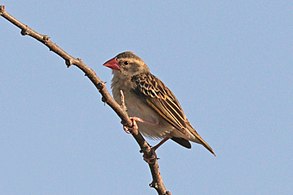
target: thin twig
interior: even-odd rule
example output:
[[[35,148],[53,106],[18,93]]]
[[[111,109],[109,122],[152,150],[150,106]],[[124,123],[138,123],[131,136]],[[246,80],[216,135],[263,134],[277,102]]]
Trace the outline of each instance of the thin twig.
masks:
[[[120,90],[121,102],[121,108],[126,112],[127,112],[127,108],[125,102],[125,97],[123,91],[124,90]]]
[[[86,76],[90,79],[102,96],[102,101],[109,105],[116,113],[120,118],[123,125],[131,128],[133,124],[128,115],[125,109],[120,106],[113,98],[108,91],[105,86],[105,82],[102,81],[91,68],[86,65],[80,58],[75,58],[66,52],[56,44],[52,42],[49,36],[40,34],[28,26],[24,24],[15,18],[6,11],[4,5],[0,5],[0,15],[10,22],[16,26],[21,29],[21,34],[31,36],[45,45],[49,48],[49,50],[55,53],[65,60],[65,63],[67,67],[74,65],[84,72]],[[152,150],[150,146],[138,131],[131,134],[132,135],[140,147],[145,159],[152,159],[148,163],[152,176],[153,180],[149,186],[154,187],[159,195],[170,195],[171,193],[167,191],[165,187],[161,176],[159,170],[158,160],[157,160],[155,152]]]

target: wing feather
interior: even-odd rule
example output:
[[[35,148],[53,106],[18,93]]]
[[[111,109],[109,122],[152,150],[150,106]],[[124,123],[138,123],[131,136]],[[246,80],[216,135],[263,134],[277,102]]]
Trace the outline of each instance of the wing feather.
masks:
[[[187,119],[178,101],[170,90],[160,80],[150,73],[144,73],[146,74],[135,75],[131,80],[135,83],[135,87],[134,91],[139,95],[145,97],[146,103],[150,106],[161,116],[173,126],[184,133],[184,129],[186,128],[186,123]]]

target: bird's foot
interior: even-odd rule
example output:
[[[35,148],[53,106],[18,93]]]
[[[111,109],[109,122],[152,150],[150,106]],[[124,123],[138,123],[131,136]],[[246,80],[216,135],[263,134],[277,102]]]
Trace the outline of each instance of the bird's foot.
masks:
[[[130,133],[136,132],[138,131],[138,127],[137,122],[144,122],[144,120],[138,117],[130,117],[130,119],[132,122],[132,127],[123,126],[124,131],[129,134]]]
[[[144,161],[148,163],[149,164],[154,164],[156,160],[157,160],[159,159],[156,154],[154,149],[151,147],[151,151],[147,153],[146,153],[141,150],[141,151],[139,152],[144,153],[143,156]]]
[[[171,138],[168,136],[167,136],[156,145],[152,147],[150,147],[150,151],[145,153],[143,149],[140,150],[141,153],[144,153],[143,157],[144,161],[145,161],[149,164],[154,164],[156,160],[160,159],[157,156],[155,151],[164,143]]]
[[[149,164],[154,164],[156,159],[157,160],[160,158],[157,158],[156,154],[154,154],[150,156],[143,155],[143,157],[144,161],[148,163]]]

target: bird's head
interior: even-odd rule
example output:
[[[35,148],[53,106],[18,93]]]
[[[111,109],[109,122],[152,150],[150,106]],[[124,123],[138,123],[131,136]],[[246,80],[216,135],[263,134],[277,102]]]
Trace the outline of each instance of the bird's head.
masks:
[[[103,65],[113,70],[113,74],[118,76],[127,78],[127,77],[131,78],[133,76],[137,74],[145,73],[149,72],[149,69],[142,59],[140,58],[132,52],[128,51],[127,51],[119,54],[113,58],[104,63]]]

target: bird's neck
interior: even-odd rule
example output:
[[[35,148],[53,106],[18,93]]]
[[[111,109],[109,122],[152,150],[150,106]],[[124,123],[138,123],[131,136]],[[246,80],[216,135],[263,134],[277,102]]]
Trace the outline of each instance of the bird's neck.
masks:
[[[128,93],[129,90],[131,90],[133,83],[131,82],[131,78],[124,77],[118,74],[117,75],[113,75],[111,86],[112,90],[112,93],[115,100],[116,101],[120,104],[121,104],[121,97],[120,90],[124,91],[122,92],[124,93]]]

